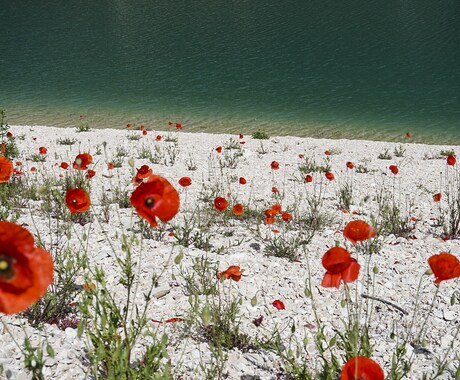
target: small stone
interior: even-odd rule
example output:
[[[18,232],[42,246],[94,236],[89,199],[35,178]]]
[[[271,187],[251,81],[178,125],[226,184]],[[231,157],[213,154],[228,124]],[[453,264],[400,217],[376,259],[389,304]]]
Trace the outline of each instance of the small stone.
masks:
[[[66,340],[73,341],[77,336],[77,330],[70,327],[67,327],[65,330]]]
[[[158,299],[163,297],[168,294],[171,290],[172,289],[168,286],[164,286],[162,287],[156,288],[152,293],[152,295],[153,297]]]

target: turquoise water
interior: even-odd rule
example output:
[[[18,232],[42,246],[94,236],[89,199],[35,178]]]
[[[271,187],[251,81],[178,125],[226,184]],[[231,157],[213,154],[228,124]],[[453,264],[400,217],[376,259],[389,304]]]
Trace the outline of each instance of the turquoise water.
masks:
[[[167,121],[181,122],[187,131],[247,133],[259,129],[275,134],[336,138],[361,138],[398,141],[409,131],[416,142],[460,144],[460,2],[456,0],[435,1],[419,0],[308,0],[288,1],[236,0],[182,0],[42,1],[0,0],[2,15],[0,26],[0,107],[6,109],[9,124],[33,124],[69,127],[78,124],[81,113],[92,127],[124,127],[128,122],[142,124],[153,129],[168,129]]]

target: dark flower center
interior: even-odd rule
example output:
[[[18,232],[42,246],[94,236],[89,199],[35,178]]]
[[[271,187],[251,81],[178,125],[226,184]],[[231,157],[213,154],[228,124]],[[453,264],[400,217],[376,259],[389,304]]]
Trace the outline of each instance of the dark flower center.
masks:
[[[147,197],[144,201],[144,205],[149,208],[152,208],[155,202],[155,200],[151,197]]]
[[[0,279],[11,279],[14,275],[13,261],[12,257],[4,254],[0,254]]]

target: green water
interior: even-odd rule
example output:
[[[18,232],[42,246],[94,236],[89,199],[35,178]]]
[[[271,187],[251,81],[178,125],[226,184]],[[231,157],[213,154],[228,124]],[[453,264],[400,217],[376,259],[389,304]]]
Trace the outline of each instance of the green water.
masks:
[[[82,114],[92,127],[124,127],[126,123],[143,124],[152,129],[168,129],[167,121],[182,122],[186,131],[247,133],[259,129],[275,134],[336,138],[400,140],[408,130],[415,142],[460,144],[460,2],[456,0],[437,1],[417,0],[317,0],[279,1],[244,0],[182,0],[42,1],[0,0],[2,18],[0,24],[0,107],[6,108],[9,124],[30,124],[68,127],[77,125]]]

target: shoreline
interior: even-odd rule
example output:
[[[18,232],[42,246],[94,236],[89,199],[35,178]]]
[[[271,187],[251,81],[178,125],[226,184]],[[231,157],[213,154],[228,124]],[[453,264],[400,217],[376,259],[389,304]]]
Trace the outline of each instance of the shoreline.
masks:
[[[431,195],[441,191],[440,171],[444,176],[458,169],[445,166],[445,153],[451,150],[460,155],[460,149],[451,145],[435,145],[389,142],[362,140],[300,138],[291,136],[270,137],[266,140],[253,139],[250,135],[193,133],[171,127],[169,132],[120,129],[98,129],[77,133],[74,128],[10,126],[16,138],[25,179],[39,186],[45,178],[70,175],[72,170],[58,167],[63,160],[71,164],[77,154],[87,152],[93,155],[95,176],[90,180],[92,205],[91,214],[99,219],[103,213],[103,194],[113,195],[117,188],[133,192],[132,173],[142,165],[149,165],[155,173],[168,179],[179,191],[181,202],[179,214],[163,227],[156,238],[141,238],[143,246],[133,248],[136,257],[143,257],[139,272],[145,279],[164,268],[154,300],[148,310],[149,331],[166,331],[170,338],[168,352],[175,368],[187,379],[199,378],[200,363],[209,363],[211,352],[206,343],[183,337],[182,324],[161,325],[161,329],[152,320],[162,321],[172,318],[185,318],[189,309],[188,297],[181,271],[191,271],[195,259],[206,257],[221,271],[234,264],[245,270],[240,282],[223,282],[225,289],[241,297],[241,329],[249,336],[269,337],[276,327],[280,329],[283,342],[302,341],[304,335],[309,339],[306,360],[318,360],[313,337],[318,328],[313,311],[313,307],[329,333],[333,326],[340,328],[342,319],[347,318],[347,309],[339,307],[344,289],[322,288],[320,284],[324,271],[320,257],[338,241],[360,260],[362,271],[358,280],[349,285],[354,294],[369,293],[364,275],[366,266],[379,268],[375,281],[375,296],[396,304],[410,314],[402,317],[397,310],[377,301],[373,305],[370,335],[374,349],[373,358],[388,372],[395,343],[389,336],[395,323],[400,328],[407,327],[414,311],[414,296],[420,276],[427,270],[427,258],[444,250],[460,256],[460,240],[442,240],[442,230],[433,219],[440,215]],[[108,239],[119,242],[119,236],[127,232],[139,234],[140,228],[132,225],[138,218],[131,209],[111,203],[109,211],[110,223],[99,222],[87,225],[72,224],[72,234],[62,242],[79,249],[79,237],[86,233],[88,240],[90,265],[103,265],[107,273],[107,287],[121,297],[123,290],[117,278],[119,269]],[[357,249],[344,239],[341,231],[350,220],[362,219],[370,222],[379,210],[378,198],[383,190],[394,197],[401,210],[401,217],[408,217],[413,228],[407,236],[379,235],[380,252],[372,255],[357,254]],[[450,343],[460,306],[449,304],[451,294],[457,287],[458,279],[441,284],[436,308],[430,318],[426,349],[433,355],[427,357],[408,346],[408,350],[416,356],[409,378],[420,378],[422,373],[435,368],[435,359],[441,356]],[[84,378],[84,340],[77,337],[75,328],[58,329],[56,325],[44,325],[58,357],[45,368],[49,378]],[[283,364],[279,356],[266,350],[245,352],[231,349],[224,370],[231,379],[240,379],[242,375],[258,375],[262,379],[274,379]],[[310,211],[309,200],[321,200],[321,214],[326,222],[315,233],[305,250],[298,248],[299,260],[267,255],[266,251],[277,237],[293,243],[304,231],[301,222]],[[196,228],[197,232],[209,230],[209,246],[181,245],[168,232],[180,232],[197,208],[211,226],[204,225]],[[53,235],[37,201],[30,201],[18,220],[47,241],[53,242]],[[226,218],[214,209],[212,201],[216,195],[226,196],[231,207],[238,201],[255,215],[242,220],[230,215]],[[7,357],[4,366],[17,374],[22,372],[17,352],[7,334],[0,336],[0,357]],[[278,218],[273,225],[264,224],[262,214],[276,202],[293,215],[293,224],[286,224]],[[427,313],[429,301],[436,288],[432,276],[426,276],[421,287],[422,295],[421,314]],[[338,203],[340,192],[348,182],[353,186],[352,203],[346,213]],[[10,329],[21,336],[19,324],[25,323],[23,319],[8,316],[7,322]],[[42,163],[31,160],[43,145],[49,151]],[[316,305],[304,295],[307,280],[311,281]],[[177,180],[188,175],[192,180],[191,187],[181,188]],[[336,178],[331,181],[325,179],[323,169],[327,165]],[[286,306],[286,310],[276,310],[271,304],[279,298]],[[263,328],[255,327],[252,321],[264,315]],[[184,254],[180,268],[173,260],[180,252]],[[40,332],[26,325],[27,332],[36,338]],[[399,173],[394,176],[389,169],[389,165],[397,165]],[[120,162],[120,167],[108,169],[107,162]],[[134,353],[142,358],[143,349],[141,344]],[[313,183],[305,183],[306,174],[312,174]],[[273,161],[280,163],[278,171],[270,168]],[[356,168],[350,171],[345,164],[351,160]],[[386,150],[392,159],[379,158]],[[238,182],[239,176],[248,180],[244,186]],[[140,283],[139,293],[146,291],[146,284]],[[256,294],[259,301],[254,306],[250,301]],[[71,145],[59,144],[66,139],[74,141]],[[296,325],[294,333],[284,326]],[[77,285],[83,285],[83,278],[78,278]],[[315,170],[302,172],[306,166]],[[444,197],[439,205],[447,206]]]

